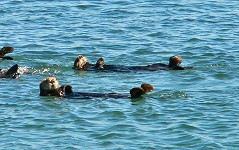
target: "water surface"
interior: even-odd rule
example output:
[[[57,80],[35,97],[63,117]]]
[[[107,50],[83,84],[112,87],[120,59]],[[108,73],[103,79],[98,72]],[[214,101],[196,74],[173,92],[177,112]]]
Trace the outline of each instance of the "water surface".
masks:
[[[50,1],[22,0],[2,0],[0,12],[0,46],[13,46],[16,50],[8,56],[14,57],[15,61],[0,61],[0,68],[8,68],[16,63],[23,67],[27,67],[33,74],[29,75],[23,75],[18,79],[1,79],[0,112],[1,116],[0,149],[136,149],[237,149],[239,145],[239,111],[238,106],[239,80],[238,69],[239,59],[237,55],[239,51],[239,1],[211,0],[206,2],[177,0],[176,1],[132,0],[116,0],[112,1],[90,0],[85,1],[69,0]],[[50,75],[56,76],[62,84],[72,84],[74,91],[105,92],[113,92],[128,93],[132,87],[136,87],[145,82],[153,84],[156,89],[142,98],[134,100],[128,99],[106,99],[102,98],[87,100],[64,99],[53,97],[39,97],[39,84],[41,80]],[[88,60],[93,63],[100,57],[104,57],[108,64],[143,65],[159,62],[168,64],[168,57],[175,55],[181,55],[183,59],[183,66],[194,66],[193,70],[179,71],[131,72],[127,73],[81,72],[72,70],[74,59],[80,54],[87,56]]]

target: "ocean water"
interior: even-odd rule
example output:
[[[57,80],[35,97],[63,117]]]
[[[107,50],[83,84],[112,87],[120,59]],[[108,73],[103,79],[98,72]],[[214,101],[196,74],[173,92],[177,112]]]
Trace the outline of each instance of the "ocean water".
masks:
[[[7,55],[16,59],[12,61],[0,61],[0,68],[8,68],[15,64],[19,64],[23,68],[27,69],[33,74],[24,74],[18,79],[1,79],[0,114],[0,149],[123,149],[127,150],[148,149],[191,149],[195,150],[208,149],[239,149],[239,76],[238,72],[239,56],[239,0],[217,0],[201,1],[193,0],[189,1],[181,0],[170,1],[162,0],[21,0],[0,0],[0,47],[7,46],[13,46],[16,51]],[[138,99],[108,99],[104,98],[90,99],[71,99],[39,96],[39,84],[42,79],[51,75],[56,76],[62,84],[71,84],[74,91],[95,92],[110,93],[108,92],[128,93],[130,89],[146,82],[151,84],[155,87],[154,91]],[[74,60],[80,54],[86,56],[91,63],[95,63],[99,57],[104,57],[107,64],[138,65],[143,65],[155,63],[168,63],[169,56],[180,55],[183,59],[182,66],[194,66],[193,70],[175,71],[131,72],[118,73],[112,72],[76,71],[72,69]]]

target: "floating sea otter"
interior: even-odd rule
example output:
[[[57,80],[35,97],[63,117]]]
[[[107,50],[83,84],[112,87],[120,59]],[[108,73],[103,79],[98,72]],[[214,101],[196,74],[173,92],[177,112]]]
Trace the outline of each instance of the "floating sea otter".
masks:
[[[19,68],[20,67],[16,64],[17,65],[14,65],[9,69],[5,71],[1,69],[0,70],[0,78],[19,78],[20,77],[20,73],[18,72]]]
[[[141,85],[141,87],[132,88],[130,91],[130,94],[109,93],[95,93],[77,92],[73,92],[72,90],[72,86],[70,85],[65,85],[59,86],[59,82],[56,77],[48,77],[41,81],[39,88],[40,86],[40,96],[48,96],[67,97],[78,98],[82,99],[97,98],[136,98],[140,97],[149,92],[153,91],[153,86],[145,83]]]
[[[4,56],[6,55],[4,54],[11,53],[15,50],[14,49],[13,47],[3,47],[0,51],[0,60],[5,60],[3,59],[9,60],[13,60],[13,58],[8,56]]]
[[[15,65],[14,65],[9,69],[8,70],[0,69],[0,78],[16,78],[20,77],[20,73],[18,73],[19,66],[17,64]],[[3,47],[0,51],[0,60],[13,60],[13,58],[8,56],[4,56],[6,55],[4,54],[11,53],[15,50],[14,49],[13,47]]]
[[[109,65],[105,64],[104,59],[105,58],[99,58],[96,63],[97,64],[90,64],[87,60],[87,58],[81,55],[79,55],[75,60],[73,69],[80,70],[99,70],[116,71],[120,71],[118,72],[125,71],[147,71],[166,70],[185,70],[193,68],[191,67],[183,67],[179,66],[182,62],[182,58],[179,56],[174,56],[170,57],[169,62],[169,64],[158,63],[150,65],[144,66],[133,66],[115,65]]]

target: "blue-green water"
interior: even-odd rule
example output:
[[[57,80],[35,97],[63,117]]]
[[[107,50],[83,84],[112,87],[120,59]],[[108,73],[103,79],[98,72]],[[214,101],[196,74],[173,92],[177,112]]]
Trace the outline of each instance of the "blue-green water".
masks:
[[[30,75],[23,75],[18,79],[1,79],[0,114],[0,149],[128,149],[235,149],[239,148],[239,76],[238,72],[239,56],[239,0],[233,0],[188,1],[182,0],[171,1],[159,0],[87,0],[80,1],[74,0],[44,0],[40,1],[32,0],[0,0],[0,46],[14,46],[15,52],[7,55],[14,58],[14,61],[0,61],[0,68],[8,68],[16,63],[23,67],[27,67],[34,74]],[[154,91],[137,100],[123,99],[106,99],[102,98],[87,100],[64,99],[60,98],[39,96],[39,84],[41,80],[50,75],[54,75],[60,80],[61,84],[72,84],[74,91],[105,92],[113,92],[126,93],[133,87],[139,86],[143,82],[151,83],[155,87]],[[74,60],[79,53],[86,56],[91,63],[103,56],[108,64],[142,65],[159,62],[167,63],[170,56],[181,55],[183,59],[183,66],[194,66],[193,70],[179,71],[166,71],[127,73],[83,72],[71,70]]]

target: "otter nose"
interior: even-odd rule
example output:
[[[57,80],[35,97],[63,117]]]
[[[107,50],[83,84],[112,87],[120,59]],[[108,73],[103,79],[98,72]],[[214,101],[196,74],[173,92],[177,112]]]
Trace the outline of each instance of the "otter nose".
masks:
[[[48,83],[52,83],[52,84],[56,81],[52,80]]]

